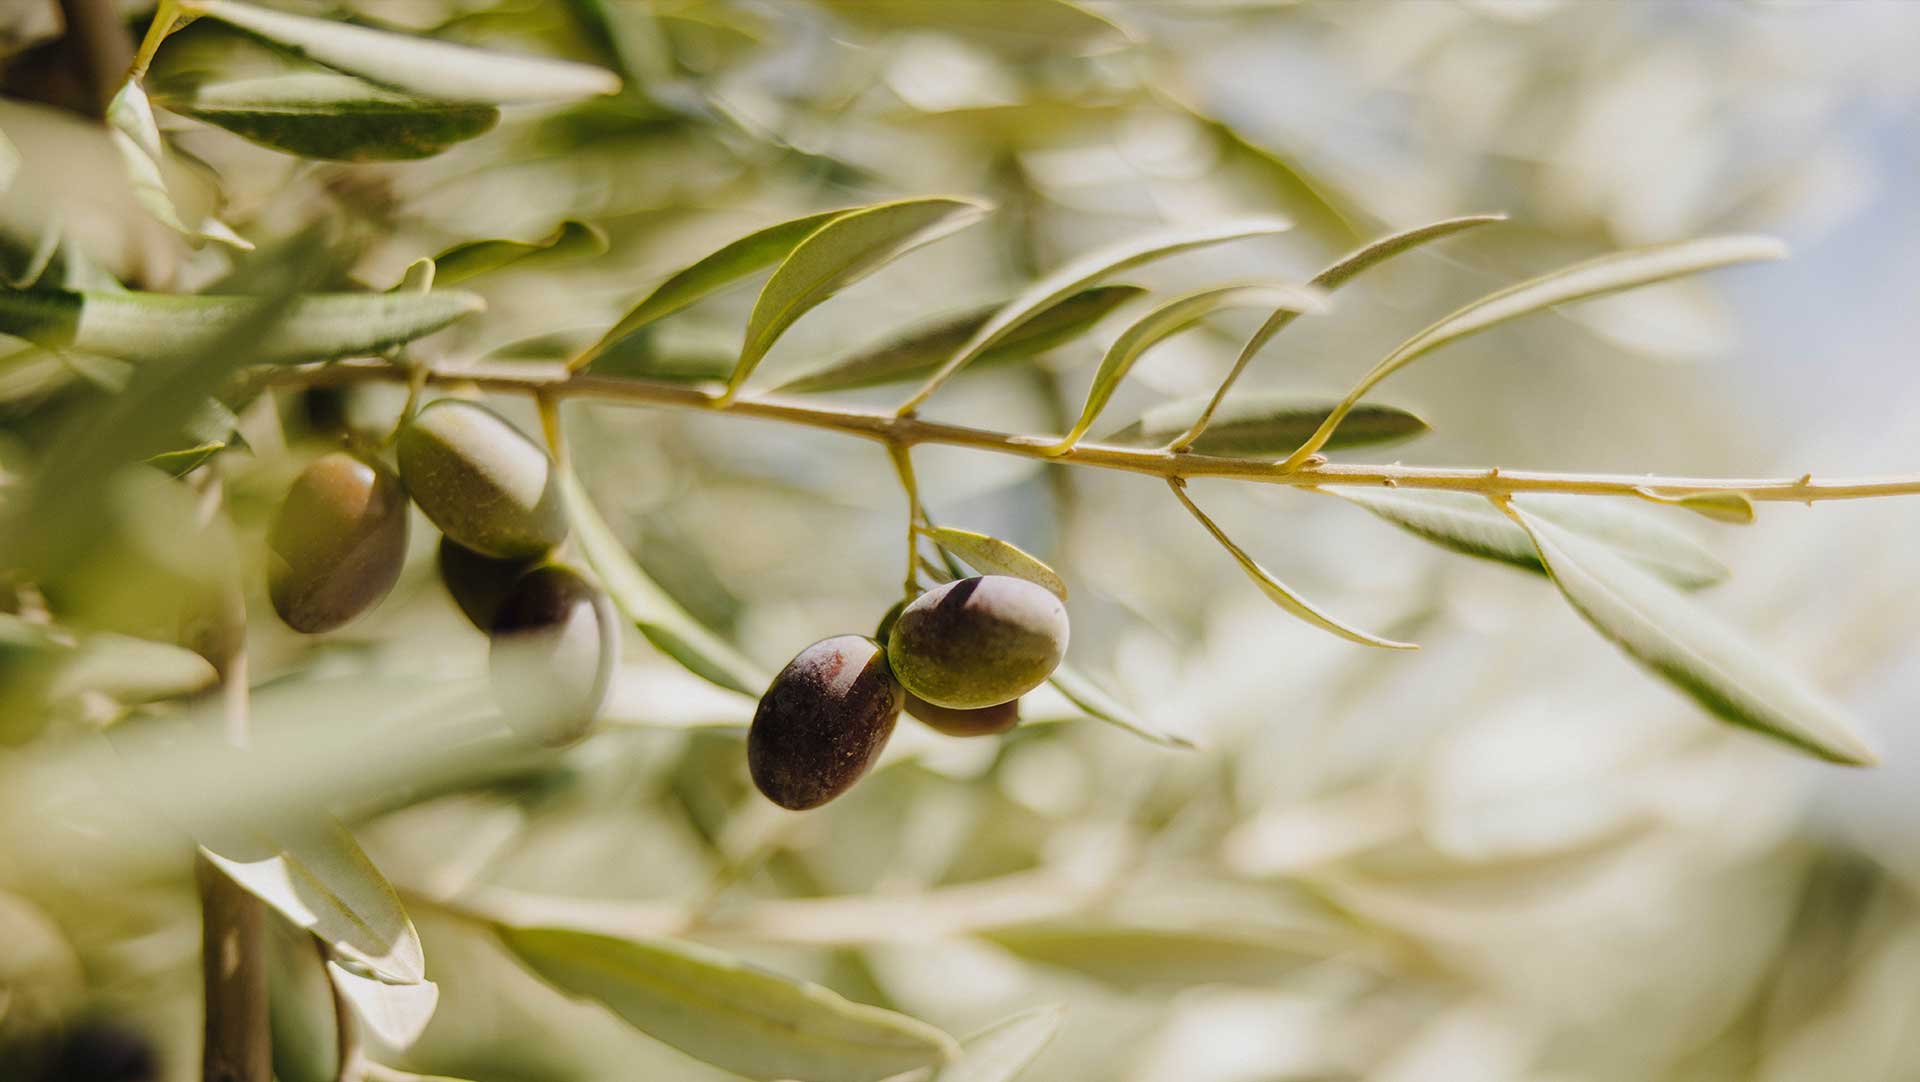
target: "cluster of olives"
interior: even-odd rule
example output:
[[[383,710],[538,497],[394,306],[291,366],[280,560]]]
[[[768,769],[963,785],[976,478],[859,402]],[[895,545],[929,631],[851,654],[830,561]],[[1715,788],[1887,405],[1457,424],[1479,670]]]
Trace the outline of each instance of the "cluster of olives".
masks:
[[[472,623],[490,636],[490,678],[498,704],[515,729],[544,743],[562,744],[583,737],[604,703],[620,642],[614,611],[603,589],[552,557],[569,532],[553,464],[545,451],[498,414],[469,402],[445,398],[425,406],[402,427],[396,442],[397,473],[371,456],[337,450],[313,461],[293,483],[269,532],[269,595],[282,621],[301,633],[321,633],[341,627],[378,605],[396,584],[407,552],[409,497],[442,533],[438,568],[448,592]]]
[[[873,636],[843,635],[821,640],[801,651],[774,679],[758,704],[748,737],[748,763],[755,785],[773,802],[794,811],[817,807],[847,791],[879,757],[902,710],[940,732],[960,737],[1003,733],[1019,722],[1019,698],[1046,680],[1063,659],[1070,629],[1064,605],[1053,593],[1024,579],[990,574],[946,583],[890,610]]]

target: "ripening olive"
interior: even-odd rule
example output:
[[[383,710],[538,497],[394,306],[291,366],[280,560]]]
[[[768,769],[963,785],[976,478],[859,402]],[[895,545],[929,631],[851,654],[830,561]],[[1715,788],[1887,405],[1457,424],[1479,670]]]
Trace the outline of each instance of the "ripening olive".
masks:
[[[269,532],[269,594],[276,612],[291,628],[308,634],[328,631],[344,625],[379,603],[397,582],[407,552],[408,510],[403,486],[390,470],[344,452],[333,452],[316,459],[294,480]]]
[[[603,706],[618,658],[619,630],[613,607],[604,591],[572,570],[558,565],[543,565],[521,575],[501,602],[493,621],[489,660],[491,686],[508,723],[521,734],[549,745],[567,744],[585,735]]]
[[[904,608],[889,635],[888,657],[895,676],[909,692],[936,706],[969,709],[997,706],[1012,701],[1042,683],[1060,663],[1068,643],[1069,627],[1064,605],[1054,594],[1031,582],[1008,576],[991,575],[958,580],[929,590]]]
[[[502,603],[519,578],[532,568],[537,562],[523,559],[503,560],[485,556],[461,545],[443,535],[437,554],[437,565],[442,582],[451,597],[474,626],[484,632],[490,632]]]
[[[997,705],[971,709],[952,708],[935,705],[910,692],[906,692],[903,709],[905,713],[933,729],[946,735],[959,737],[998,734],[1014,728],[1019,723],[1019,702],[1018,698]],[[880,621],[874,637],[881,642],[886,642],[906,603],[903,599],[894,603]]]
[[[400,474],[410,494],[430,520],[457,543],[486,556],[504,559],[531,559],[546,554],[564,540],[568,531],[556,473],[545,451],[500,416],[481,406],[460,400],[442,399],[426,406],[402,429],[396,445]]]
[[[748,765],[756,787],[774,803],[794,811],[820,806],[849,789],[879,757],[897,721],[905,693],[890,673],[884,649],[875,640],[856,635],[844,635],[819,641],[805,648],[776,676],[760,699],[748,736]]]

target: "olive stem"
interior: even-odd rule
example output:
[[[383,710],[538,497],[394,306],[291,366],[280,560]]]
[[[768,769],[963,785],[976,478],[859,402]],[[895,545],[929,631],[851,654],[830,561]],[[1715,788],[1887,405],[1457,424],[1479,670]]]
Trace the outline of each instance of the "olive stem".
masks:
[[[1871,478],[1818,479],[1807,473],[1781,478],[1725,478],[1596,473],[1561,473],[1503,469],[1331,463],[1309,460],[1295,469],[1272,459],[1228,457],[1082,442],[1060,456],[1047,453],[1057,437],[1009,433],[860,409],[822,406],[781,398],[749,398],[731,403],[731,414],[822,429],[908,447],[920,444],[957,446],[1068,465],[1125,471],[1164,478],[1214,477],[1301,488],[1356,486],[1468,492],[1496,496],[1555,493],[1641,499],[1640,490],[1653,489],[1671,497],[1736,492],[1758,502],[1800,503],[1920,495],[1920,473]],[[714,409],[721,395],[698,386],[567,373],[557,365],[521,365],[485,371],[430,371],[428,381],[463,384],[493,393],[539,393],[677,409]],[[341,362],[276,369],[265,377],[271,382],[302,386],[405,381],[407,371],[379,362]]]
[[[565,437],[557,398],[545,391],[537,391],[534,397],[546,445],[556,467],[563,472],[571,469],[570,454]]]
[[[127,74],[127,81],[137,82],[143,79],[160,45],[175,27],[181,16],[179,0],[159,0],[151,22]]]
[[[906,565],[903,587],[903,598],[909,602],[916,596],[918,571],[921,561],[918,544],[919,528],[922,512],[915,473],[912,463],[910,447],[904,443],[888,442],[887,448],[907,500]]]

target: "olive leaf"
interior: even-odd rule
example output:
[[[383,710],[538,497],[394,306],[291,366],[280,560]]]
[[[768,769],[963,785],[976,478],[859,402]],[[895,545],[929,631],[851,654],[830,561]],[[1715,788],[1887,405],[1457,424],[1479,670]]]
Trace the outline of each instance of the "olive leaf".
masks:
[[[1587,497],[1542,494],[1517,498],[1517,504],[1536,516],[1603,545],[1635,565],[1682,589],[1697,590],[1724,581],[1730,573],[1704,546],[1654,513],[1626,504]],[[1338,486],[1318,490],[1351,502],[1418,536],[1461,554],[1499,561],[1543,574],[1547,572],[1528,533],[1482,497],[1471,493],[1403,489],[1385,490]]]
[[[960,1040],[960,1057],[938,1069],[907,1076],[903,1082],[1016,1082],[1032,1064],[1057,1032],[1064,1020],[1065,1006],[1051,1005],[1028,1010],[997,1022]]]
[[[0,194],[5,194],[12,184],[18,173],[21,162],[21,157],[17,148],[6,136],[4,131],[0,131]]]
[[[1330,293],[1366,271],[1420,246],[1468,229],[1505,220],[1504,214],[1482,214],[1445,219],[1385,236],[1368,243],[1325,268],[1310,281],[1309,285]],[[1195,445],[1246,367],[1265,345],[1300,314],[1283,307],[1276,310],[1251,336],[1206,406],[1200,410],[1191,425],[1168,444],[1175,449]]]
[[[183,0],[181,11],[215,19],[322,65],[412,94],[442,102],[490,104],[550,103],[617,93],[622,86],[618,76],[601,68],[562,60],[497,53],[448,42],[385,31],[329,19],[307,17],[229,0]]]
[[[1235,457],[1256,457],[1288,452],[1314,431],[1337,404],[1333,398],[1316,398],[1285,391],[1255,391],[1230,399],[1217,410],[1201,435],[1188,446],[1202,454]],[[1389,443],[1422,435],[1431,430],[1426,421],[1409,411],[1391,406],[1364,403],[1353,411],[1328,446],[1335,449]],[[1211,400],[1210,395],[1165,403],[1145,411],[1137,421],[1105,437],[1102,442],[1130,445],[1160,445],[1187,431]]]
[[[1184,750],[1193,750],[1197,745],[1189,738],[1149,724],[1107,692],[1096,682],[1074,667],[1063,662],[1048,679],[1048,683],[1073,705],[1094,719],[1107,723],[1157,745]]]
[[[1403,342],[1366,373],[1317,431],[1285,461],[1295,467],[1323,447],[1350,409],[1375,385],[1420,357],[1444,345],[1514,319],[1556,305],[1601,296],[1725,266],[1786,257],[1786,246],[1774,238],[1736,235],[1702,239],[1613,253],[1524,281],[1481,298],[1453,312]]]
[[[539,975],[569,993],[598,1000],[635,1028],[694,1057],[745,1077],[764,1080],[795,1079],[877,1080],[946,1061],[959,1051],[951,1038],[933,1027],[893,1012],[848,1001],[822,986],[795,981],[745,964],[712,948],[668,940],[629,940],[567,930],[507,928],[500,931],[505,944]]]
[[[1184,484],[1176,481],[1168,485],[1183,505],[1236,561],[1251,580],[1272,600],[1290,614],[1356,644],[1401,650],[1419,649],[1416,644],[1392,640],[1355,628],[1323,612],[1274,576],[1231,540],[1186,494]]]
[[[271,916],[265,920],[265,945],[273,1074],[275,1082],[338,1082],[340,1041],[334,994],[318,942],[308,933]]]
[[[1067,600],[1067,586],[1057,573],[1042,561],[1009,542],[981,533],[947,527],[930,527],[923,532],[938,545],[983,573],[1007,575],[1023,579],[1041,586],[1054,594],[1063,601]]]
[[[1070,43],[1105,38],[1124,43],[1129,37],[1125,30],[1104,15],[1069,0],[1021,0],[1015,12],[997,4],[953,3],[948,0],[823,0],[829,7],[843,17],[878,29],[932,31],[957,35],[991,48],[1021,52],[1058,49]]]
[[[1740,492],[1715,492],[1674,495],[1659,492],[1649,488],[1635,489],[1637,496],[1650,501],[1687,510],[1711,520],[1738,525],[1750,525],[1756,520],[1756,514],[1752,499]]]
[[[339,161],[394,161],[426,158],[493,128],[500,111],[493,105],[429,100],[390,90],[354,76],[328,71],[301,71],[200,84],[174,92],[156,87],[153,99],[169,110],[217,126],[265,147],[308,158]]]
[[[354,973],[334,960],[327,963],[328,978],[352,1007],[355,1014],[384,1045],[402,1050],[414,1044],[430,1022],[439,1000],[439,988],[433,981],[425,980],[404,984],[393,984],[368,978]]]
[[[329,820],[298,828],[275,828],[273,838],[202,838],[208,858],[238,884],[295,924],[325,941],[335,953],[388,983],[411,984],[425,980],[425,962],[420,940],[395,891],[343,826]]]
[[[1800,748],[1829,761],[1849,765],[1873,765],[1878,760],[1842,708],[1677,591],[1604,546],[1519,507],[1508,505],[1508,513],[1530,535],[1553,581],[1578,613],[1631,657],[1684,692],[1717,717]]]
[[[1140,356],[1162,341],[1218,311],[1238,307],[1257,307],[1306,312],[1325,311],[1325,297],[1319,290],[1284,284],[1238,284],[1210,287],[1179,296],[1151,309],[1126,328],[1107,350],[1094,376],[1079,418],[1062,440],[1047,449],[1048,454],[1064,454],[1085,435]]]
[[[450,285],[487,273],[509,267],[520,269],[578,257],[589,257],[605,253],[609,246],[607,235],[597,227],[585,222],[569,219],[561,223],[550,234],[532,241],[493,239],[468,242],[446,249],[433,258],[437,283]]]
[[[1186,930],[1089,923],[1046,923],[997,928],[984,932],[981,937],[1031,962],[1074,971],[1123,991],[1146,991],[1205,984],[1268,985],[1303,967],[1324,960],[1330,952],[1324,943],[1271,934],[1220,930]]]
[[[797,217],[760,229],[726,245],[667,278],[570,364],[579,369],[642,327],[691,304],[745,276],[784,260],[801,242],[832,219],[850,211],[844,208]]]
[[[863,388],[919,377],[932,372],[970,338],[999,308],[996,304],[902,334],[842,360],[831,362],[779,386],[780,391],[806,393]],[[1116,308],[1147,291],[1132,285],[1097,286],[1075,293],[1038,313],[978,358],[977,367],[1022,359],[1054,348],[1081,335]]]
[[[729,396],[737,392],[779,336],[805,313],[845,287],[864,278],[905,254],[981,220],[990,208],[974,201],[932,196],[879,204],[839,214],[801,241],[780,264],[763,287],[748,322],[744,344],[728,385]]]
[[[693,673],[721,687],[757,698],[771,679],[717,635],[694,619],[642,570],[610,530],[575,474],[562,470],[560,477],[572,531],[584,555],[616,604],[651,643]]]
[[[192,239],[214,241],[241,250],[252,250],[253,245],[219,220],[209,217],[193,227],[184,221],[169,192],[161,171],[165,152],[148,96],[138,80],[129,78],[110,102],[106,115],[110,140],[121,156],[137,201],[155,219]]]
[[[1008,337],[1017,328],[1065,298],[1122,271],[1178,253],[1240,239],[1278,233],[1292,227],[1284,218],[1253,218],[1169,228],[1125,241],[1080,257],[1038,280],[1001,308],[960,347],[900,409],[902,415],[917,408],[959,370]]]
[[[105,357],[135,361],[181,353],[225,326],[237,326],[268,308],[268,302],[253,296],[50,290],[0,292],[0,331],[51,348],[65,348]],[[277,311],[272,327],[254,343],[245,360],[261,363],[327,360],[372,354],[436,331],[485,307],[479,296],[457,290],[419,294],[353,293],[298,295]]]

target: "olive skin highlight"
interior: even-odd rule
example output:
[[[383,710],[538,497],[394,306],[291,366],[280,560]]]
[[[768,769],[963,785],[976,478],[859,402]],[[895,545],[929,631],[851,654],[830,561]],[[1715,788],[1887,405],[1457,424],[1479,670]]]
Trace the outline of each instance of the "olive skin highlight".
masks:
[[[1063,602],[1045,588],[1015,577],[991,575],[958,580],[927,591],[904,608],[889,632],[888,657],[895,675],[907,691],[938,707],[976,709],[1006,704],[1043,683],[1064,657],[1070,630]]]
[[[509,725],[523,735],[551,747],[570,743],[586,735],[604,705],[618,658],[619,629],[612,603],[603,590],[569,568],[546,564],[522,575],[501,601],[491,627],[489,674],[494,696]]]
[[[567,538],[567,524],[555,468],[544,450],[499,415],[477,404],[444,398],[425,406],[401,429],[396,448],[401,477],[417,505],[444,534],[468,549],[496,559],[535,559],[548,553]]]
[[[793,811],[821,806],[848,790],[873,765],[893,732],[905,695],[891,674],[883,648],[872,638],[845,634],[817,642],[802,650],[772,681],[756,709],[747,740],[748,767],[756,787],[775,804]]]
[[[291,628],[306,633],[326,632],[343,626],[378,604],[398,581],[407,550],[408,512],[405,492],[398,478],[385,468],[341,451],[317,458],[295,480],[277,514],[269,533],[269,593],[274,609]]]

